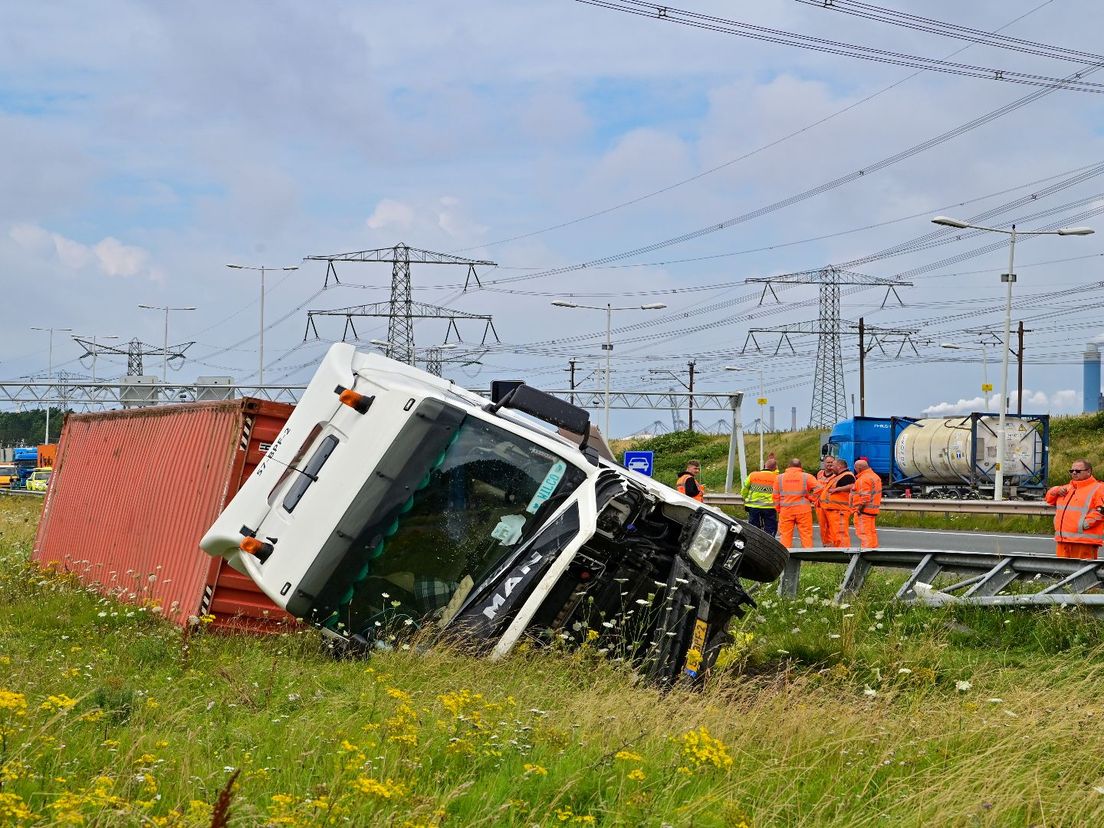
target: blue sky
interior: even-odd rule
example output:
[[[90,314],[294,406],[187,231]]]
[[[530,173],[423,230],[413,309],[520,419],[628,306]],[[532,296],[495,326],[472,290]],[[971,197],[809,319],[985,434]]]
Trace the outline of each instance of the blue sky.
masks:
[[[260,2],[167,4],[135,1],[0,4],[0,255],[15,313],[0,349],[0,377],[15,379],[47,370],[47,341],[30,326],[53,325],[159,344],[163,317],[137,304],[196,305],[171,319],[171,339],[197,341],[178,378],[227,373],[246,383],[257,374],[257,278],[225,267],[226,262],[303,266],[290,276],[270,276],[266,305],[266,380],[304,382],[326,343],[302,341],[307,311],[385,300],[390,275],[385,266],[345,266],[341,280],[362,285],[322,292],[323,266],[301,261],[307,255],[405,244],[497,261],[488,281],[563,267],[633,250],[755,210],[893,154],[1031,92],[1031,87],[927,73],[860,103],[913,71],[663,24],[565,0],[451,3]],[[760,365],[779,423],[808,421],[815,342],[795,339],[800,354],[776,359],[740,354],[749,329],[815,318],[815,288],[794,288],[781,307],[759,308],[742,280],[850,261],[927,233],[935,210],[970,215],[1034,191],[1067,172],[1104,159],[1099,95],[1058,91],[982,128],[845,186],[731,228],[615,263],[461,294],[462,270],[415,268],[415,298],[493,316],[503,344],[451,376],[473,388],[516,375],[546,387],[564,386],[571,357],[592,386],[603,357],[604,314],[551,309],[551,300],[570,294],[583,304],[666,302],[665,312],[617,313],[614,329],[649,320],[645,330],[615,330],[613,387],[662,389],[672,384],[648,370],[684,372],[687,359],[698,359],[698,388],[732,391],[751,382],[723,365]],[[900,293],[907,307],[883,309],[877,289],[844,296],[845,320],[917,329],[918,352],[871,354],[866,410],[884,416],[974,410],[980,406],[981,352],[941,350],[940,342],[978,345],[974,328],[1000,325],[1002,252],[992,252],[926,272]],[[1101,236],[1025,240],[1018,253],[1020,317],[1028,327],[1027,410],[1079,411],[1083,344],[1101,335],[1092,285],[1101,279]],[[893,7],[990,31],[1026,14],[1005,33],[1092,52],[1104,11],[1089,0],[957,3],[901,1]],[[763,25],[931,57],[947,56],[964,44],[780,0],[754,4],[699,0],[684,7]],[[993,220],[1004,223],[1082,199],[1089,203],[1046,219],[1059,222],[1104,200],[1103,174]],[[986,241],[973,238],[856,267],[871,276],[890,277],[974,249]],[[1049,75],[1071,72],[1074,65],[972,45],[955,60]],[[57,337],[54,352],[59,369],[86,375],[77,345]],[[628,433],[671,415],[645,411],[615,415],[614,433]],[[855,342],[844,338],[847,393],[857,392]],[[417,328],[418,345],[440,343],[445,331],[430,324]],[[101,359],[100,374],[121,375],[124,364]],[[364,340],[385,333],[383,321],[363,327]],[[1001,351],[989,348],[991,380]]]

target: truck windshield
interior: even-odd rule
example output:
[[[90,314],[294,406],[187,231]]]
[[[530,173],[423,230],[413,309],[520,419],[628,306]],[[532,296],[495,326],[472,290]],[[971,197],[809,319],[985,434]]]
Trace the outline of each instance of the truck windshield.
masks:
[[[422,403],[366,482],[304,578],[288,610],[342,633],[370,636],[397,619],[407,624],[453,614],[465,596],[506,556],[515,553],[585,478],[585,473],[553,453],[521,437],[439,402],[428,400]]]

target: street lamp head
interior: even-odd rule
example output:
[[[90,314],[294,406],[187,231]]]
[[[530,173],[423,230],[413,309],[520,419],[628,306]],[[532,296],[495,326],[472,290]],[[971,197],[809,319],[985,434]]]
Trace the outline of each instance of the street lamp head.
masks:
[[[245,269],[242,265],[230,263],[225,265],[227,266],[226,267],[234,269]]]
[[[299,267],[297,266],[287,266],[289,267],[285,267],[281,268],[281,270],[286,271],[295,271],[299,269]]]
[[[458,347],[456,343],[444,343],[439,345],[433,346],[429,346],[439,350],[449,350],[454,349]]]
[[[963,349],[962,346],[950,343],[941,343],[940,346],[942,348],[955,350],[959,350]]]
[[[723,366],[723,370],[730,371],[739,371],[744,370],[743,368],[738,366],[727,365]]]
[[[556,300],[551,302],[551,305],[556,307],[571,308],[576,308],[580,306],[575,303],[561,300]]]
[[[1064,236],[1085,236],[1094,234],[1095,231],[1091,228],[1087,227],[1075,227],[1071,228],[1061,228],[1056,231],[1057,235]]]
[[[667,305],[663,303],[653,303],[649,304],[640,305],[640,309],[645,310],[658,310],[663,309],[667,307]]]
[[[372,344],[381,347],[391,347],[391,343],[387,341],[374,338],[368,341]]]
[[[960,229],[967,229],[971,226],[967,223],[947,216],[940,215],[932,218],[932,223],[939,225]]]

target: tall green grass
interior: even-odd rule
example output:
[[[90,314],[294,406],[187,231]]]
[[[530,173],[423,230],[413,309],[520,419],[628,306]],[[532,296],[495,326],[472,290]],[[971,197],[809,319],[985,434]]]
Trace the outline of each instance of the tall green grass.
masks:
[[[0,825],[210,825],[218,802],[217,825],[564,825],[673,826],[1096,825],[1104,823],[1104,707],[1104,627],[1083,613],[906,608],[891,603],[893,577],[877,571],[864,598],[842,607],[827,602],[839,568],[809,568],[800,598],[782,601],[764,589],[758,607],[737,623],[722,666],[703,690],[662,693],[638,682],[629,666],[606,659],[590,643],[574,649],[526,647],[497,664],[443,646],[379,652],[366,661],[335,659],[309,629],[274,637],[215,635],[202,626],[183,634],[147,608],[122,605],[28,564],[36,504],[0,501]]]

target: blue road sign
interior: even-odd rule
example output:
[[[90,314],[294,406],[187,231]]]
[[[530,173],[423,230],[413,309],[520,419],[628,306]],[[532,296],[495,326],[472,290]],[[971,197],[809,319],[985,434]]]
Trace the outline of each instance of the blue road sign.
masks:
[[[654,452],[650,451],[626,451],[624,454],[624,460],[623,465],[629,469],[648,476],[652,476],[654,467]]]

